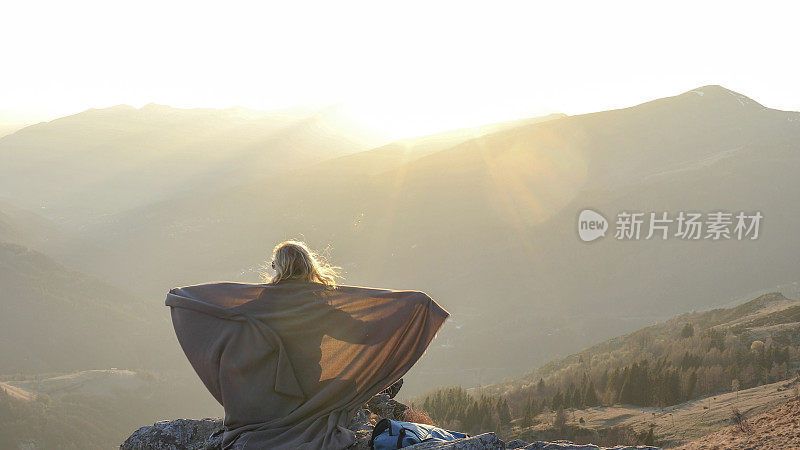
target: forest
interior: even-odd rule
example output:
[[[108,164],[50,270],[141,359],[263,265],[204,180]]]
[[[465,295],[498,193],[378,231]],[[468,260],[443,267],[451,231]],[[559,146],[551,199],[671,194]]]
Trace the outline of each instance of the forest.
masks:
[[[584,351],[542,366],[519,380],[467,390],[459,387],[441,388],[415,400],[414,406],[425,411],[440,425],[462,429],[472,433],[504,430],[513,425],[522,428],[536,424],[541,413],[555,411],[553,427],[560,428],[560,412],[598,406],[627,405],[662,408],[710,395],[747,389],[796,376],[800,357],[797,302],[773,292],[736,307],[689,314],[604,342]]]

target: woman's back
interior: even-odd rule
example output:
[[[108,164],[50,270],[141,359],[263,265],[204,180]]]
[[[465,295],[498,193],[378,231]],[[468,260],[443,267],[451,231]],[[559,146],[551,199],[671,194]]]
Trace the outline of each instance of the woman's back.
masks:
[[[354,442],[354,435],[344,427],[354,409],[402,377],[421,356],[449,314],[422,292],[398,291],[348,286],[331,286],[320,283],[288,279],[268,284],[216,283],[172,289],[167,297],[177,336],[188,358],[204,383],[226,410],[224,445],[229,448],[344,448]]]

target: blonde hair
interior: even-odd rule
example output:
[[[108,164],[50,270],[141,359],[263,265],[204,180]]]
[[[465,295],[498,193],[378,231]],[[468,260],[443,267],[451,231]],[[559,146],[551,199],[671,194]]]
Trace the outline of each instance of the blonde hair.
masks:
[[[290,240],[278,244],[273,251],[272,267],[275,271],[275,275],[271,277],[265,274],[268,282],[274,284],[286,280],[296,280],[320,283],[332,287],[336,287],[336,278],[340,277],[338,273],[340,267],[332,266],[323,261],[320,257],[310,250],[306,244],[300,241]]]

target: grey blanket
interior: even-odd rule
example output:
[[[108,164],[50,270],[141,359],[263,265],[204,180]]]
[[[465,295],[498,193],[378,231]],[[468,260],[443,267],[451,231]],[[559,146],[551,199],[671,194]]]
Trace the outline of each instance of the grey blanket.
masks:
[[[341,449],[355,443],[354,433],[345,427],[358,407],[402,377],[421,356],[449,314],[424,293],[345,286],[331,288],[315,283],[285,281],[277,284],[212,283],[172,289],[167,296],[177,337],[189,361],[211,394],[223,405],[225,411],[223,448],[250,449]]]

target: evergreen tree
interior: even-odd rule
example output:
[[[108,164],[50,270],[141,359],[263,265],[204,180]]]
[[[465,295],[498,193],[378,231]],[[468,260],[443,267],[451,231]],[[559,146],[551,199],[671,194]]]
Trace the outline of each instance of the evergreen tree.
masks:
[[[604,391],[607,390],[610,378],[608,369],[605,369],[600,379],[599,384],[600,389]]]
[[[571,408],[579,409],[583,407],[582,400],[582,393],[576,386],[572,385],[571,390],[570,397],[568,405]]]
[[[690,399],[694,397],[694,393],[696,388],[697,380],[697,374],[696,370],[693,370],[689,378],[686,390],[684,394],[684,399]]]
[[[597,393],[594,382],[590,380],[586,387],[583,396],[583,404],[588,407],[597,406],[599,405],[599,401]]]
[[[560,389],[559,389],[555,395],[553,397],[551,403],[551,411],[555,411],[564,407],[564,400],[563,395]]]
[[[502,399],[497,408],[499,420],[499,424],[506,426],[510,424],[512,418],[509,406],[506,399]]]
[[[528,426],[532,425],[535,414],[535,409],[534,401],[530,395],[527,401],[525,402],[522,415],[522,426]]]

